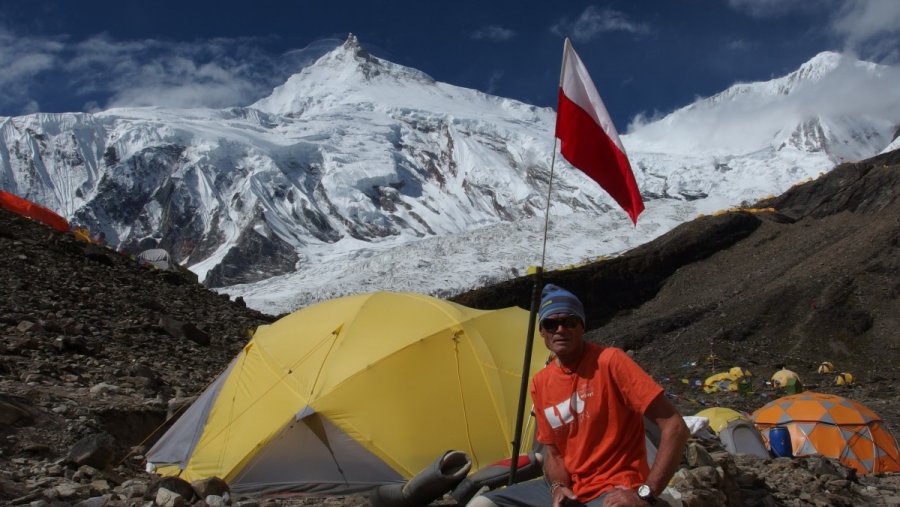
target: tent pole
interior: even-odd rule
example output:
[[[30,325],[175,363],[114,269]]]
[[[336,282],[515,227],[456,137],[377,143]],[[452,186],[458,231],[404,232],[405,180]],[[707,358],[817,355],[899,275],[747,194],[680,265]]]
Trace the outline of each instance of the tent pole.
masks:
[[[538,266],[534,275],[534,281],[528,329],[527,334],[519,396],[515,431],[512,446],[512,451],[508,485],[514,485],[518,466],[518,457],[521,446],[522,430],[524,419],[525,402],[527,395],[530,366],[532,355],[536,317],[538,310],[542,285],[542,276],[543,270],[542,266]]]

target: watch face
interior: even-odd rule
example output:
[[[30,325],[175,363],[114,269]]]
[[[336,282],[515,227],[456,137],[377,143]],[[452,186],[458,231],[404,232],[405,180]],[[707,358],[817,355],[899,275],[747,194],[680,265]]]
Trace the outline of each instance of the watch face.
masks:
[[[649,498],[652,496],[652,492],[649,486],[645,484],[643,484],[638,488],[637,492],[640,498],[645,499],[645,498]]]

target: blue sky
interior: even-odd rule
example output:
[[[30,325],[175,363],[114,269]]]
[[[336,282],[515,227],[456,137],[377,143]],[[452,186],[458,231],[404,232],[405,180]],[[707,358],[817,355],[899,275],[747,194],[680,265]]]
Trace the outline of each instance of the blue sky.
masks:
[[[315,2],[305,1],[159,0],[0,0],[0,115],[19,115],[33,112],[94,111],[115,106],[137,105],[226,107],[248,105],[281,84],[305,62],[354,33],[373,54],[424,71],[438,80],[542,106],[555,106],[563,38],[571,37],[620,131],[637,117],[655,117],[741,82],[765,80],[788,73],[823,50],[844,51],[872,61],[896,64],[900,59],[900,0],[625,0],[611,1],[457,0],[453,2],[390,0]]]

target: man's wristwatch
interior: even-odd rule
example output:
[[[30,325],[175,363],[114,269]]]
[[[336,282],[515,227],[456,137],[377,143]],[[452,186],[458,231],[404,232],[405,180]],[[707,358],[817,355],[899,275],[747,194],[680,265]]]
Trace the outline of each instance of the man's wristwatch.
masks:
[[[650,486],[646,484],[643,484],[637,488],[637,493],[639,498],[644,501],[652,505],[656,503],[656,499]]]

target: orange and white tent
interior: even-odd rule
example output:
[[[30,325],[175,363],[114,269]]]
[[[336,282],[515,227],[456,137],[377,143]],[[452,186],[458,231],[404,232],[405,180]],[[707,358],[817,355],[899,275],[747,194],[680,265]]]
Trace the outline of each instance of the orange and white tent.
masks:
[[[752,413],[752,420],[768,443],[768,431],[775,426],[786,426],[790,434],[794,456],[821,455],[837,459],[863,474],[900,471],[900,453],[896,439],[885,426],[881,418],[873,411],[860,403],[840,396],[807,391],[802,393],[783,397],[769,403]]]

